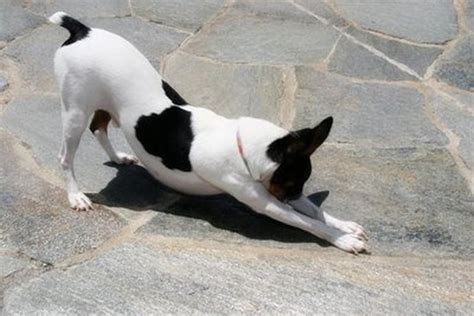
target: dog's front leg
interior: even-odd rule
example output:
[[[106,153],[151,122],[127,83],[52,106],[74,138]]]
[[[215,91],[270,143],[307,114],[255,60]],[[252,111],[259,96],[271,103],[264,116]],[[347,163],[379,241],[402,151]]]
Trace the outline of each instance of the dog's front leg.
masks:
[[[356,253],[363,252],[368,250],[364,239],[361,235],[352,233],[345,233],[338,229],[331,227],[320,221],[307,216],[296,211],[289,205],[281,202],[269,193],[260,183],[255,182],[244,186],[246,188],[234,195],[237,199],[246,204],[257,212],[263,214],[288,225],[299,228],[329,242],[337,247],[346,251]]]
[[[340,230],[346,233],[349,233],[357,235],[366,240],[368,240],[368,236],[366,232],[362,226],[354,222],[340,220],[326,213],[313,203],[305,196],[301,196],[299,199],[293,200],[287,202],[297,211],[307,215],[320,221],[330,226]]]

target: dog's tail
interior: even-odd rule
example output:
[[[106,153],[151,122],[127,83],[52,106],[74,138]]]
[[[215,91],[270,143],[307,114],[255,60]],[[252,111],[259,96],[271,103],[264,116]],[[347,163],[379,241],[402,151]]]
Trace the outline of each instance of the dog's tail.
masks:
[[[62,46],[68,45],[87,37],[91,29],[87,26],[75,19],[69,16],[67,13],[61,11],[55,13],[48,18],[51,23],[57,24],[67,29],[70,33],[70,37],[64,42]]]

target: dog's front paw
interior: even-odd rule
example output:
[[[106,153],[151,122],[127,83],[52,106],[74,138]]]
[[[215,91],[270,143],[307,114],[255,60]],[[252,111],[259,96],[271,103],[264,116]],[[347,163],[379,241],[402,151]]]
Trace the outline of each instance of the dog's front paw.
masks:
[[[368,240],[368,235],[364,228],[360,225],[354,222],[346,221],[341,221],[337,223],[336,228],[337,228],[342,231],[349,234],[353,234],[364,239],[364,240]]]
[[[84,193],[80,192],[75,192],[77,193],[69,193],[68,195],[68,199],[72,208],[75,210],[79,211],[83,211],[92,210],[93,208],[92,203],[90,200]]]
[[[369,251],[368,247],[364,239],[360,236],[353,234],[345,234],[336,238],[333,242],[334,245],[339,248],[348,252],[350,252],[356,254],[366,252],[368,253]]]
[[[129,165],[138,163],[138,159],[135,156],[121,152],[117,152],[116,154],[117,156],[113,161],[118,164]]]

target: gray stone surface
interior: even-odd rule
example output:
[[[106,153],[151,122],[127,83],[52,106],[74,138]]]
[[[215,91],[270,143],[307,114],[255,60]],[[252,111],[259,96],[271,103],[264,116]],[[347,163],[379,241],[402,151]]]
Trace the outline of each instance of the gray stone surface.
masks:
[[[7,1],[0,2],[0,18],[4,7],[16,20],[2,30],[13,40],[0,40],[0,72],[10,85],[0,98],[0,314],[204,314],[366,314],[375,315],[472,314],[474,202],[472,192],[473,145],[472,40],[468,1],[455,1],[461,16],[457,22],[452,1],[405,0],[397,1],[345,1],[271,0],[199,1],[93,0],[79,1],[53,0]],[[316,204],[337,217],[358,222],[368,230],[371,255],[351,256],[304,232],[257,214],[229,196],[197,197],[183,195],[162,186],[140,165],[118,166],[110,162],[89,131],[85,132],[74,164],[80,188],[95,202],[95,211],[79,213],[69,209],[63,176],[57,161],[61,132],[59,96],[53,76],[53,54],[69,35],[65,29],[43,24],[43,17],[62,9],[88,24],[116,32],[132,42],[157,67],[163,68],[165,79],[193,105],[204,106],[228,117],[249,115],[296,128],[312,126],[329,114],[336,118],[328,141],[313,156],[313,171],[304,192]],[[120,131],[112,128],[108,131],[117,150],[131,152]],[[428,78],[417,81],[390,65],[389,58],[399,63]],[[344,32],[371,48],[366,49],[345,40]]]
[[[319,17],[325,19],[329,24],[334,25],[339,27],[343,27],[347,25],[347,21],[346,21],[338,14],[332,9],[328,3],[322,1],[304,0],[294,0],[294,3],[298,4],[302,6],[307,10]]]
[[[185,53],[177,53],[168,60],[163,76],[179,91],[188,102],[215,110],[218,110],[220,114],[230,117],[235,117],[247,115],[264,118],[277,122],[279,110],[279,99],[282,88],[283,71],[278,68],[264,65],[260,66],[245,65],[245,66],[219,64]]]
[[[456,45],[438,64],[435,71],[435,76],[449,84],[465,90],[474,91],[474,36],[468,36],[468,37],[461,39]]]
[[[460,137],[459,149],[461,156],[468,166],[469,168],[474,169],[474,113],[466,109],[461,108],[442,95],[435,92],[433,92],[431,96],[431,101],[434,112],[446,126],[458,136]]]
[[[7,89],[9,85],[8,79],[1,75],[0,76],[0,92],[1,92]]]
[[[34,15],[27,11],[23,9],[21,5],[21,1],[13,0],[2,0],[0,3],[0,41],[9,41],[20,35],[21,35],[34,28],[41,24],[47,22],[43,18]]]
[[[99,0],[101,1],[91,0],[72,1],[68,0],[33,0],[28,8],[32,11],[47,17],[58,11],[63,11],[76,18],[89,17],[100,17],[123,16],[130,15],[129,5],[127,0]]]
[[[31,168],[35,169],[34,163],[31,158],[25,157],[25,149],[3,130],[0,134],[0,154],[2,158],[0,164],[0,237],[3,248],[17,249],[28,256],[47,262],[57,262],[71,256],[85,251],[97,246],[106,240],[121,227],[123,223],[111,213],[103,208],[99,208],[94,212],[74,212],[69,208],[65,190],[42,180],[38,175],[28,171]]]
[[[297,64],[316,63],[322,60],[328,55],[338,36],[337,31],[320,23],[315,18],[313,23],[300,22],[289,19],[280,19],[274,16],[260,17],[246,15],[239,17],[231,14],[228,18],[222,17],[212,29],[205,29],[190,40],[183,49],[187,52],[225,62],[242,63],[282,64],[293,63]]]
[[[56,91],[57,89],[54,77],[53,61],[55,52],[70,35],[66,30],[55,25],[48,25],[36,29],[29,34],[17,40],[4,49],[5,54],[20,64],[20,77],[27,82],[30,90],[45,91]]]
[[[370,236],[370,245],[374,255],[397,256],[405,257],[410,256],[452,256],[474,259],[474,248],[471,241],[473,237],[471,226],[474,225],[472,196],[463,179],[458,173],[456,164],[445,148],[433,149],[414,148],[376,149],[361,148],[347,145],[336,145],[326,144],[313,155],[313,174],[304,191],[310,196],[316,192],[324,192],[328,195],[322,206],[325,210],[339,218],[353,220],[364,225]]]
[[[158,23],[163,24],[193,32],[200,28],[203,24],[213,17],[226,2],[222,0],[162,0],[131,0],[132,8],[137,15],[144,17]]]
[[[332,75],[322,73],[306,67],[296,67],[296,74],[298,88],[295,99],[296,115],[294,127],[306,127],[313,126],[327,116],[332,115],[335,121],[334,127],[328,140],[329,142],[344,143],[366,147],[402,147],[425,146],[444,146],[448,140],[430,123],[423,110],[423,96],[414,89],[384,84],[354,83]]]
[[[0,118],[0,127],[6,128],[31,147],[38,162],[46,167],[58,176],[63,176],[57,157],[60,148],[61,136],[60,102],[58,96],[53,95],[47,96],[31,95],[18,98],[10,103]],[[87,130],[84,134],[75,159],[75,171],[80,185],[87,191],[96,192],[104,188],[121,169],[114,165],[104,166],[103,164],[108,161],[108,158],[91,133]],[[128,145],[119,130],[113,128],[109,130],[111,139],[117,149],[126,152],[130,152]]]
[[[466,300],[471,290],[472,283],[466,263],[443,260],[428,260],[431,271],[425,271],[418,260],[390,260],[363,258],[356,260],[325,258],[306,252],[297,253],[276,251],[272,254],[256,248],[230,248],[222,244],[204,244],[191,241],[172,243],[165,239],[147,245],[136,242],[124,244],[93,260],[64,271],[59,270],[48,272],[25,284],[6,290],[4,310],[5,314],[52,313],[154,314],[159,313],[185,314],[208,313],[229,314],[233,313],[308,314],[367,314],[422,314],[469,313],[471,305]]]
[[[21,63],[20,68],[22,77],[32,85],[36,90],[45,91],[58,91],[55,82],[53,61],[55,52],[68,37],[67,31],[62,28],[51,25],[34,31],[30,36],[27,36],[9,46],[6,50],[6,54]],[[173,50],[184,40],[187,35],[156,24],[149,24],[137,18],[122,18],[118,19],[104,18],[97,18],[95,19],[83,19],[83,21],[91,26],[105,29],[117,33],[132,42],[143,54],[147,56],[155,67],[159,70],[160,64],[160,57]],[[149,40],[153,37],[153,41]]]
[[[85,22],[92,26],[110,31],[120,35],[129,41],[143,53],[150,61],[155,68],[159,71],[160,67],[160,61],[162,57],[177,48],[180,44],[189,35],[155,23],[147,23],[140,19],[135,17],[127,17],[116,19],[108,18],[84,19]]]
[[[468,31],[473,32],[474,32],[474,2],[472,1],[464,1],[464,5],[465,21]]]
[[[0,278],[3,278],[8,276],[28,266],[29,262],[27,260],[15,258],[10,256],[6,255],[0,253]]]
[[[399,37],[418,42],[429,43],[442,43],[452,39],[457,35],[457,19],[452,0],[437,0],[435,6],[431,0],[417,0],[381,1],[375,2],[371,0],[362,0],[358,1],[348,0],[335,0],[336,7],[341,15],[345,18],[356,23],[364,28],[387,34],[395,37]]]
[[[416,78],[401,70],[392,64],[370,52],[365,48],[352,42],[343,36],[338,42],[334,53],[331,57],[328,67],[329,71],[341,74],[347,76],[365,79],[392,80],[416,80]]]
[[[391,40],[365,32],[360,31],[353,27],[349,27],[346,31],[349,34],[353,36],[358,40],[375,48],[394,60],[407,66],[423,77],[427,69],[436,59],[442,52],[442,48],[433,47],[417,46],[404,43],[395,40]]]

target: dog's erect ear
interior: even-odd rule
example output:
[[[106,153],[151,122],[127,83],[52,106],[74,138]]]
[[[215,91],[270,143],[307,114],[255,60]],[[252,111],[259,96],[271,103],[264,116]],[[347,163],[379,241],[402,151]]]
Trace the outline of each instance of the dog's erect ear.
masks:
[[[325,119],[312,129],[308,129],[309,131],[300,136],[302,137],[305,145],[302,149],[301,154],[310,156],[309,155],[313,154],[316,149],[323,144],[323,143],[327,138],[330,132],[333,122],[333,117],[328,117]]]
[[[284,137],[277,140],[270,144],[267,153],[270,158],[276,162],[281,162],[286,155],[298,155],[302,156],[304,155],[309,156],[325,141],[329,134],[333,121],[332,116],[325,119],[314,128],[307,128],[292,132]]]

